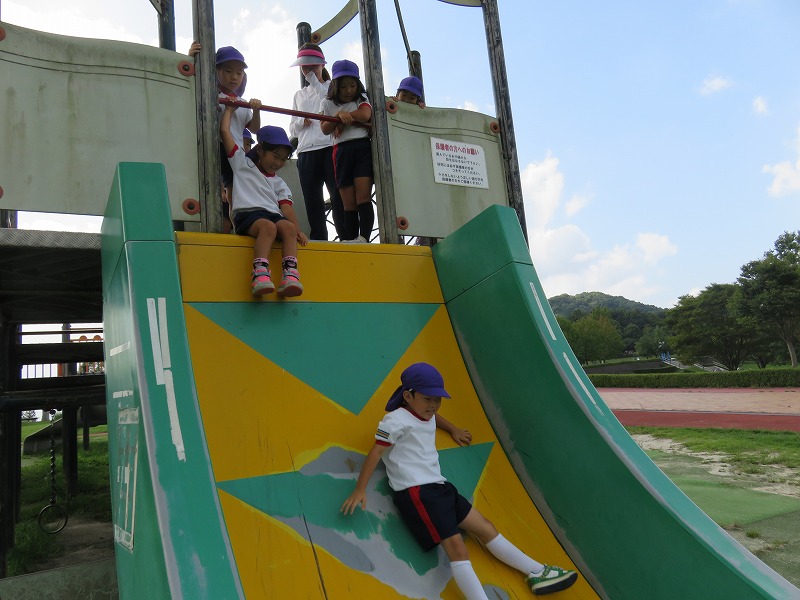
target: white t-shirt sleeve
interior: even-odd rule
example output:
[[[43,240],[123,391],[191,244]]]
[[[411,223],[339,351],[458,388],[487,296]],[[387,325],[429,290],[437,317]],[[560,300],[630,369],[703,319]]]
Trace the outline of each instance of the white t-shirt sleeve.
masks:
[[[395,445],[398,440],[403,436],[405,428],[403,424],[398,419],[394,418],[393,413],[388,413],[383,417],[378,426],[375,436],[375,441],[383,445]]]

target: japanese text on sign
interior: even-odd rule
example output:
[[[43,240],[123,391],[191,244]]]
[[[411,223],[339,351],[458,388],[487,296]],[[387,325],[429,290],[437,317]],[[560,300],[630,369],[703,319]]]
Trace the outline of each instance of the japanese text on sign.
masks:
[[[485,155],[482,147],[457,141],[445,140],[431,137],[431,148],[435,182],[450,185],[484,188],[489,189]]]

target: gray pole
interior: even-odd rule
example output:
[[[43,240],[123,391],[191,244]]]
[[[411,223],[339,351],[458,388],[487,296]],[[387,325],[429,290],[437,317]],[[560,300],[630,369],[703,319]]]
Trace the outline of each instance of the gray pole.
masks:
[[[491,76],[493,84],[494,98],[498,119],[501,131],[501,149],[506,172],[506,188],[510,206],[516,211],[526,242],[528,238],[525,218],[519,166],[515,140],[507,76],[506,72],[499,17],[496,0],[482,0],[482,4],[490,62]]]
[[[311,25],[305,22],[300,22],[296,27],[298,49],[311,40]],[[299,69],[299,74],[302,88],[307,86],[308,82],[303,75],[302,69]]]
[[[211,233],[222,233],[221,192],[219,145],[218,93],[216,84],[215,45],[213,0],[193,0],[193,24],[195,40],[201,44],[201,50],[195,61],[196,73],[195,77],[196,95],[198,147],[198,166],[201,226],[201,231]]]
[[[400,237],[397,232],[395,199],[394,194],[391,157],[388,139],[388,120],[385,108],[385,96],[382,73],[377,13],[374,0],[358,0],[365,66],[365,84],[373,106],[372,125],[372,145],[380,237],[381,243],[400,243]]]
[[[174,0],[161,0],[161,11],[159,11],[159,43],[161,48],[176,51],[176,46],[175,21],[174,16]]]

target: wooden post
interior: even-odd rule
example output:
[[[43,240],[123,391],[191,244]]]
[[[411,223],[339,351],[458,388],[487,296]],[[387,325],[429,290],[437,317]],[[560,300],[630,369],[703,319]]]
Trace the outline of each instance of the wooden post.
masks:
[[[505,65],[499,15],[497,7],[497,0],[483,0],[482,4],[490,63],[491,77],[493,85],[494,99],[501,132],[501,149],[506,176],[506,189],[510,206],[516,211],[526,243],[528,239],[525,217],[519,166],[513,124],[507,76]]]
[[[372,146],[380,238],[381,243],[400,243],[400,237],[397,231],[396,212],[391,159],[388,137],[388,120],[385,108],[385,95],[382,74],[377,14],[375,0],[359,0],[359,12],[365,65],[364,70],[365,85],[373,107],[372,126]]]
[[[198,148],[198,166],[201,226],[202,232],[215,233],[222,233],[221,188],[219,142],[218,94],[216,82],[215,45],[213,0],[193,0],[193,23],[195,40],[201,44],[201,50],[195,60],[195,64]]]

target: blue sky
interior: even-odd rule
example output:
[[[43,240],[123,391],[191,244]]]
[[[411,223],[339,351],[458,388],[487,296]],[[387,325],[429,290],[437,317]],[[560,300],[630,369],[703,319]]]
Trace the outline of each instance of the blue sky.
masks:
[[[697,293],[712,283],[733,283],[744,263],[761,257],[783,231],[800,229],[800,79],[798,75],[800,4],[794,0],[679,0],[671,2],[498,0],[532,255],[547,295],[598,291],[668,308],[683,294]],[[399,0],[410,45],[421,52],[428,105],[451,106],[495,114],[481,10],[430,0]],[[248,95],[268,104],[289,107],[300,78],[289,66],[296,53],[296,23],[307,20],[315,29],[335,14],[345,0],[231,0],[215,5],[217,45],[236,45],[248,59]],[[94,0],[0,0],[0,18],[8,22],[61,34],[108,38],[157,45],[157,15],[148,0],[101,2]],[[386,91],[407,74],[405,53],[392,0],[377,0]],[[329,61],[347,57],[363,66],[357,19],[323,46]],[[191,41],[191,0],[176,0],[177,48],[185,52]],[[268,122],[286,127],[289,118],[276,115]]]

